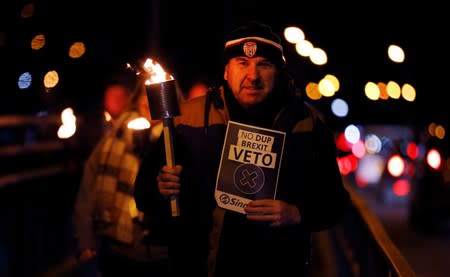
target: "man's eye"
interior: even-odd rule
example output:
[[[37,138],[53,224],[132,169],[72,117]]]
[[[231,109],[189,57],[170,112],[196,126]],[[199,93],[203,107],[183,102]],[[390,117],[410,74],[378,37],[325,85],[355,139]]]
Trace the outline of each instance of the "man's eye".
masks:
[[[259,66],[269,67],[273,66],[273,63],[269,61],[267,61],[259,63]]]
[[[258,67],[262,69],[270,69],[274,66],[271,64],[259,64]]]

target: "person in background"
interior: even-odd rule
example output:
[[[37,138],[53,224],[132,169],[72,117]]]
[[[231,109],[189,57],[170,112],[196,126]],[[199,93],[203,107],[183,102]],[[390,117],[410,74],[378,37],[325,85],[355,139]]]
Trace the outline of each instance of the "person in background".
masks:
[[[107,121],[112,121],[118,118],[125,110],[127,106],[129,97],[132,91],[125,85],[118,82],[114,83],[108,84],[105,88],[103,96],[103,100],[105,116]]]
[[[103,102],[105,107],[105,111],[110,115],[112,119],[117,119],[125,109],[127,106],[128,99],[130,95],[130,92],[128,88],[122,84],[118,83],[113,83],[106,86],[105,90],[103,94]]]
[[[206,78],[207,77],[198,76],[200,77],[195,78],[194,80],[189,87],[187,91],[186,100],[187,100],[201,96],[205,95],[209,89],[208,82]]]
[[[97,269],[103,277],[114,276],[157,276],[164,276],[167,247],[161,242],[152,243],[149,239],[153,239],[149,224],[142,212],[137,209],[133,196],[135,178],[144,152],[151,151],[150,147],[162,132],[162,125],[159,120],[152,120],[150,113],[146,92],[142,77],[137,79],[136,89],[127,99],[127,105],[123,107],[109,98],[113,95],[120,94],[120,102],[125,96],[124,86],[110,86],[105,95],[105,106],[115,119],[111,127],[99,141],[89,156],[85,164],[81,181],[75,204],[73,216],[74,234],[77,252],[80,262],[95,261]],[[130,128],[129,123],[138,119],[151,124],[149,129],[137,130]],[[92,267],[86,266],[91,269],[83,272],[92,272]]]
[[[181,115],[174,118],[173,140],[176,166],[165,166],[164,147],[160,145],[159,152],[143,160],[136,179],[134,196],[138,207],[141,211],[151,210],[151,203],[156,203],[156,199],[167,199],[175,194],[178,198],[180,216],[171,217],[169,202],[164,211],[170,222],[169,260],[172,276],[212,276],[216,277],[233,276],[307,276],[310,262],[312,233],[334,227],[342,219],[350,203],[349,193],[344,186],[337,163],[334,136],[325,123],[304,100],[287,69],[280,38],[268,25],[253,21],[234,30],[224,44],[224,69],[221,80],[208,94],[183,103],[180,107]],[[230,120],[248,125],[286,133],[275,197],[251,200],[242,213],[218,207],[215,197],[215,190],[227,126]]]
[[[89,102],[89,108],[80,113],[76,142],[78,146],[77,160],[79,161],[78,169],[82,170],[85,162],[99,141],[112,126],[114,121],[124,112],[127,107],[130,96],[133,93],[135,80],[135,74],[131,72],[123,71],[114,74],[106,80],[102,87],[101,95],[97,96],[96,101]]]

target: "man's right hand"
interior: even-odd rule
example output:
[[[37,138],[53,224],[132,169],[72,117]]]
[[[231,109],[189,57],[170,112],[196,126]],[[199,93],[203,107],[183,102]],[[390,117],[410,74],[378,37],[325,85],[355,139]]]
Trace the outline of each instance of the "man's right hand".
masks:
[[[163,166],[160,171],[157,177],[157,181],[159,192],[164,196],[169,197],[174,195],[178,195],[180,190],[180,177],[182,170],[182,165],[176,165],[175,167]]]

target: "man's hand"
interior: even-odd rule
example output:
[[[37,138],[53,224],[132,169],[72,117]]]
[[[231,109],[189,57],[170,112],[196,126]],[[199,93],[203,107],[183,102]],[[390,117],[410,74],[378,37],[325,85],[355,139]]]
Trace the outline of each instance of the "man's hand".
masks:
[[[176,165],[175,167],[163,166],[160,171],[157,177],[157,181],[159,192],[164,196],[169,197],[174,195],[178,195],[180,190],[180,175],[182,171],[182,165]]]
[[[244,209],[247,215],[247,219],[254,221],[258,221],[269,222],[270,226],[277,227],[294,224],[298,224],[301,220],[301,216],[299,211],[297,207],[280,200],[264,199],[254,200],[248,203],[248,204]]]

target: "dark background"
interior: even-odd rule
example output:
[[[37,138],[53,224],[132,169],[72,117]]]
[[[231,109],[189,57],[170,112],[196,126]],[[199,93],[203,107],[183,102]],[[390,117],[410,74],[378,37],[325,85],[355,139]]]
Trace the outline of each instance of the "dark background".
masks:
[[[310,81],[318,82],[325,74],[332,73],[340,79],[341,86],[336,96],[344,99],[350,103],[349,117],[340,120],[344,123],[391,123],[428,124],[431,120],[443,124],[448,122],[445,81],[447,72],[446,67],[449,61],[445,10],[442,4],[427,2],[413,5],[394,1],[386,2],[372,1],[356,4],[327,3],[320,1],[170,1],[54,1],[35,1],[35,12],[31,18],[20,18],[20,12],[24,4],[33,2],[3,1],[1,9],[1,24],[4,34],[0,52],[2,75],[1,88],[4,99],[1,106],[2,114],[31,113],[50,106],[54,109],[59,106],[71,105],[81,112],[89,108],[100,100],[104,83],[123,70],[125,63],[140,65],[148,58],[156,60],[177,78],[183,89],[187,90],[192,80],[198,77],[215,78],[221,69],[221,53],[226,34],[239,25],[254,19],[259,20],[272,26],[275,31],[281,35],[285,27],[292,25],[302,28],[308,40],[328,53],[328,64],[321,66],[314,66],[306,59],[296,54],[293,45],[284,41],[285,53],[289,68],[302,88]],[[416,101],[411,103],[404,100],[370,101],[366,99],[363,89],[366,81],[387,82],[393,79],[400,84],[409,83],[415,87],[417,95]],[[43,99],[41,79],[46,72],[53,69],[59,70],[61,80],[53,95]],[[387,46],[392,43],[402,46],[407,54],[404,64],[391,64],[386,56]],[[35,77],[33,85],[27,92],[19,91],[16,84],[18,75],[25,70],[31,71]],[[73,60],[67,56],[68,48],[75,41],[84,41],[88,52],[80,59]],[[46,35],[46,46],[38,52],[30,49],[31,38],[39,32]],[[327,115],[331,98],[313,102]]]

